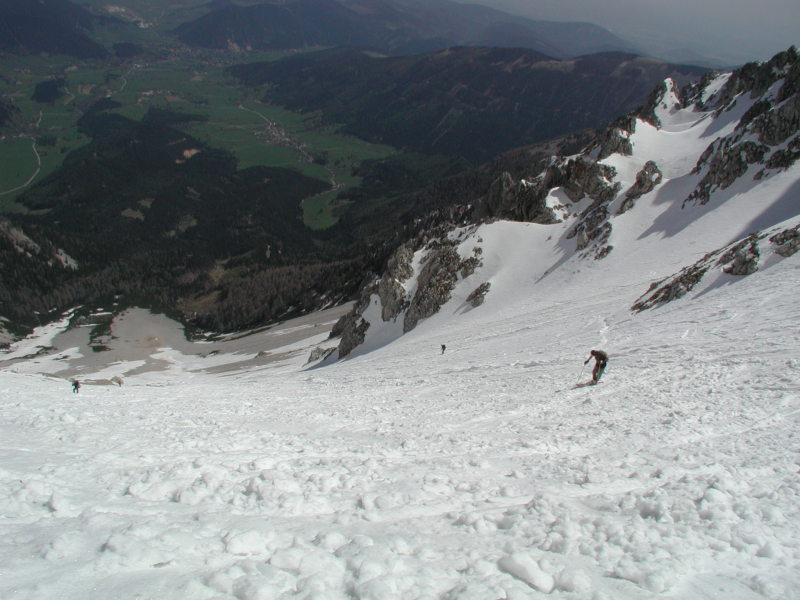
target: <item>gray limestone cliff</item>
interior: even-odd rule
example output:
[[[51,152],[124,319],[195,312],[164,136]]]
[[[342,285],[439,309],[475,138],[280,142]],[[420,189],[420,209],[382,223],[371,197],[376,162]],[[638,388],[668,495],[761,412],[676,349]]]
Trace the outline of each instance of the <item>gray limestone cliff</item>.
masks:
[[[370,306],[378,307],[382,322],[402,320],[402,333],[410,331],[422,320],[436,314],[444,303],[450,299],[452,291],[459,280],[470,276],[481,263],[481,248],[473,247],[472,256],[463,259],[457,251],[458,241],[449,238],[446,230],[441,229],[433,233],[428,233],[400,247],[388,261],[386,270],[382,276],[363,287],[359,299],[350,312],[341,318],[332,331],[331,337],[341,336],[339,347],[339,357],[345,357],[364,341],[371,323],[363,316]],[[483,284],[469,301],[476,307],[480,304],[488,291],[488,284]],[[413,285],[405,286],[414,275],[412,263],[417,250],[422,253],[418,272]]]
[[[654,161],[648,161],[637,174],[635,182],[625,193],[625,197],[618,210],[618,214],[623,214],[632,208],[637,199],[653,190],[663,179],[662,173]]]
[[[546,199],[550,189],[549,181],[539,180],[532,182],[514,180],[508,172],[504,172],[491,185],[486,195],[476,211],[476,218],[481,219],[497,218],[546,224],[559,221],[552,209],[547,206]]]
[[[662,280],[653,283],[650,287],[633,305],[631,309],[638,312],[658,306],[684,296],[699,284],[708,273],[716,269],[733,276],[747,276],[757,271],[760,263],[769,255],[773,254],[785,258],[794,254],[800,249],[800,224],[792,227],[754,233],[723,248],[707,254],[697,262],[684,268],[679,272]]]
[[[691,203],[702,205],[708,203],[713,192],[718,189],[726,189],[752,171],[751,180],[761,180],[772,172],[788,168],[800,158],[800,56],[794,46],[763,64],[751,63],[733,73],[723,88],[710,103],[720,115],[746,99],[753,102],[739,121],[732,133],[713,142],[701,156],[694,171],[702,176],[699,183],[684,201],[684,206]]]

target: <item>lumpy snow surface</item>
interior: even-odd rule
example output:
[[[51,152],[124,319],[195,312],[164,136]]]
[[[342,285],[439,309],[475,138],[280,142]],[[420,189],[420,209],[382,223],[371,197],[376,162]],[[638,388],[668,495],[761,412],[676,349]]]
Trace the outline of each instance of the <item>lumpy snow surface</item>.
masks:
[[[800,263],[793,257],[774,267],[647,313],[633,314],[627,308],[642,288],[622,285],[599,296],[586,289],[560,301],[509,296],[455,319],[442,315],[386,346],[325,368],[303,367],[307,354],[251,369],[217,372],[201,369],[204,358],[158,350],[170,368],[129,376],[121,386],[85,385],[76,395],[65,379],[40,375],[18,363],[0,373],[0,596],[5,600],[435,599],[483,600],[544,598],[614,600],[655,598],[736,600],[800,598],[800,531],[798,305],[792,293]],[[606,350],[611,358],[602,384],[588,387],[591,365],[582,365],[592,347]]]

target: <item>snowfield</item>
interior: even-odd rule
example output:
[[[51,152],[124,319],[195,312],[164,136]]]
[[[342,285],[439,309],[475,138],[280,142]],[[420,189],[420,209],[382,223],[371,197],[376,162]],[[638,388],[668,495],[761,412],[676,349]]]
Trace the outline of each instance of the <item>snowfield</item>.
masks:
[[[694,289],[678,300],[638,313],[629,309],[651,285],[757,229],[796,227],[799,164],[753,184],[751,171],[704,206],[680,206],[701,177],[674,144],[701,151],[712,128],[706,115],[665,111],[661,130],[642,124],[632,138],[634,157],[613,157],[625,191],[646,159],[659,160],[665,180],[614,221],[610,255],[597,261],[580,258],[567,234],[574,221],[552,225],[500,222],[455,231],[463,257],[480,246],[482,266],[460,282],[445,307],[404,336],[398,323],[382,323],[374,306],[366,342],[344,360],[308,363],[311,350],[335,346],[326,336],[338,314],[326,313],[247,336],[203,344],[185,342],[176,323],[144,311],[129,311],[116,319],[100,353],[89,349],[86,327],[64,331],[68,321],[45,328],[0,355],[0,599],[9,600],[520,600],[547,598],[562,600],[800,600],[800,302],[800,252],[785,258],[769,251],[764,237],[758,272],[738,277],[713,268]],[[608,351],[610,361],[601,385],[590,386],[589,350]],[[474,309],[464,298],[484,281],[492,284],[484,304]],[[730,132],[734,112],[715,125],[718,136]],[[68,377],[82,380],[81,393],[71,393]]]
[[[441,314],[393,343],[325,368],[303,367],[310,348],[325,341],[321,332],[291,358],[247,370],[208,374],[201,357],[184,355],[169,368],[128,377],[122,386],[86,385],[75,395],[65,379],[20,372],[31,361],[17,362],[0,373],[0,598],[15,600],[354,598],[385,599],[450,598],[484,600],[504,598],[687,599],[800,598],[800,411],[796,285],[799,262],[796,254],[772,267],[640,315],[626,310],[643,286],[618,284],[598,295],[572,287],[571,299],[498,298],[457,318]],[[588,350],[599,346],[611,353],[602,385],[575,387],[589,379]],[[479,234],[521,242],[538,225],[498,223]]]

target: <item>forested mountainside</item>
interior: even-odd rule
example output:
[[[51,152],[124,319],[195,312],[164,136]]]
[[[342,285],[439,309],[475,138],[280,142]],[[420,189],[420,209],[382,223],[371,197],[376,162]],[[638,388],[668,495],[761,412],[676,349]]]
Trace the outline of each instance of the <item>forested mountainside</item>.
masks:
[[[317,48],[335,46],[363,46],[394,54],[417,54],[459,45],[475,45],[528,48],[557,57],[567,57],[590,53],[633,49],[631,45],[603,28],[587,23],[561,23],[531,20],[479,5],[453,2],[446,0],[385,0],[380,2],[357,0],[297,0],[284,3],[261,3],[245,7],[230,3],[214,8],[207,14],[179,26],[175,32],[181,42],[198,47],[237,50]]]
[[[584,128],[600,127],[612,119],[638,106],[657,83],[669,77],[683,84],[701,76],[707,69],[666,63],[623,53],[600,54],[559,61],[534,51],[518,48],[460,47],[411,57],[388,57],[353,48],[343,48],[292,57],[278,62],[246,64],[230,68],[231,73],[249,86],[266,86],[265,100],[299,111],[321,111],[326,122],[344,124],[346,131],[360,137],[407,149],[457,156],[481,163],[510,148],[538,142]]]
[[[0,37],[0,51],[22,54],[38,54],[43,52],[68,55],[83,59],[107,57],[108,52],[104,47],[92,38],[91,33],[94,25],[100,18],[78,5],[66,0],[0,0],[0,26],[2,30]]]
[[[442,209],[471,204],[519,150],[497,159],[487,148],[502,152],[545,136],[519,124],[545,123],[539,113],[564,117],[556,131],[582,132],[539,143],[526,152],[545,157],[547,148],[574,153],[599,115],[617,105],[617,113],[635,101],[636,92],[625,86],[631,83],[644,95],[643,81],[668,72],[684,78],[705,70],[672,66],[627,55],[606,55],[559,62],[528,50],[459,49],[415,58],[373,60],[379,68],[397,59],[396,69],[373,79],[374,90],[363,95],[376,101],[393,89],[392,76],[406,85],[409,93],[396,108],[406,121],[400,128],[395,113],[376,110],[371,129],[357,130],[359,137],[375,139],[383,129],[418,131],[420,138],[384,140],[411,147],[384,149],[382,158],[358,158],[357,154],[342,156],[353,164],[349,170],[337,159],[304,150],[301,142],[266,121],[252,129],[255,136],[289,145],[297,155],[295,164],[240,166],[237,146],[225,140],[223,150],[212,137],[239,127],[219,128],[218,111],[204,95],[220,99],[214,88],[203,90],[203,77],[183,72],[185,91],[142,86],[128,94],[128,78],[139,78],[137,63],[128,63],[126,76],[111,72],[101,83],[76,83],[73,65],[34,86],[33,104],[16,127],[16,135],[61,161],[57,168],[21,188],[14,201],[23,209],[7,216],[10,227],[33,240],[41,252],[21,251],[15,242],[6,243],[3,267],[2,315],[24,329],[48,319],[71,306],[96,303],[158,307],[201,329],[230,331],[262,324],[349,299],[370,274],[380,269],[394,246],[415,233]],[[583,88],[590,118],[581,120],[577,103],[558,113],[556,98],[573,94],[570,85],[546,77],[562,68],[570,79],[596,82]],[[336,219],[323,228],[309,229],[302,205],[327,192]],[[305,56],[316,74],[336,68],[332,57],[367,59],[362,52],[335,50]],[[44,115],[56,114],[76,114],[76,132],[42,133],[37,124]],[[483,70],[496,79],[495,90],[445,93],[457,78],[479,85],[470,73]],[[441,110],[454,117],[438,141],[420,124]],[[304,108],[315,104],[326,75],[314,85],[307,81],[308,99],[293,97]],[[546,75],[540,87],[525,96],[525,81],[540,70]],[[370,83],[361,79],[350,89],[334,89],[340,102]],[[274,64],[290,77],[294,58]],[[550,114],[534,102],[545,95],[551,99]],[[484,165],[472,166],[465,157],[491,159]],[[234,110],[260,118],[259,107]],[[438,86],[432,74],[436,67],[446,76]],[[245,86],[240,95],[261,93],[260,88]],[[324,111],[319,128],[338,113]],[[340,190],[338,178],[354,179]],[[497,127],[476,129],[484,121]],[[516,93],[528,104],[514,101]],[[261,157],[251,151],[247,160]]]

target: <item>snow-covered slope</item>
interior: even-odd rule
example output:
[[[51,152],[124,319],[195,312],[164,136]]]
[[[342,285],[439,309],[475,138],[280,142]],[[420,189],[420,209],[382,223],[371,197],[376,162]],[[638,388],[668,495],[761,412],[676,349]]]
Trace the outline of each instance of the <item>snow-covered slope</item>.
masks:
[[[798,347],[800,253],[787,252],[797,220],[798,164],[753,177],[763,163],[710,193],[710,201],[683,203],[708,174],[676,147],[704,150],[712,141],[736,134],[747,99],[739,106],[717,114],[696,106],[677,110],[667,101],[658,127],[642,119],[629,134],[633,153],[602,158],[620,184],[606,211],[611,227],[578,250],[573,229],[596,209],[594,198],[572,201],[564,188],[548,189],[547,204],[570,217],[555,225],[501,221],[454,230],[448,236],[459,267],[450,300],[405,334],[399,320],[384,323],[378,306],[369,305],[366,340],[344,360],[307,364],[310,348],[325,345],[329,320],[295,338],[300,325],[291,323],[282,349],[280,327],[269,332],[271,360],[258,362],[260,337],[195,347],[160,347],[168,338],[138,323],[134,334],[151,343],[154,364],[116,352],[113,365],[79,359],[80,349],[55,347],[53,330],[11,348],[21,357],[41,349],[39,356],[7,363],[0,375],[0,595],[5,600],[157,600],[374,599],[747,600],[800,598],[800,377]],[[630,308],[695,264],[708,269],[681,296],[639,312]],[[619,215],[625,192],[650,159],[659,166],[662,180]],[[593,347],[611,355],[602,385],[590,386],[586,358]],[[414,292],[429,248],[410,256],[411,276],[396,284],[405,292]],[[65,378],[79,369],[84,382],[121,375],[124,385],[87,385],[73,395]],[[720,263],[737,242],[757,230],[735,259]],[[491,284],[482,304],[466,299],[485,282]],[[742,277],[724,270],[741,263],[759,268]]]
[[[439,320],[480,305],[479,311],[491,312],[508,303],[510,297],[554,299],[588,293],[602,296],[621,286],[630,287],[630,298],[624,298],[619,308],[631,307],[653,285],[721,249],[744,241],[749,236],[780,239],[749,258],[748,268],[728,265],[733,261],[744,262],[745,256],[726,255],[716,270],[741,275],[759,268],[774,268],[800,247],[800,58],[794,48],[762,65],[750,65],[734,73],[718,74],[680,94],[669,79],[639,112],[621,120],[582,155],[556,160],[536,178],[513,185],[504,181],[500,200],[489,195],[481,214],[539,221],[520,228],[505,224],[481,225],[422,236],[399,250],[381,281],[366,289],[346,328],[337,358],[368,351],[395,339],[439,311]],[[659,296],[658,302],[678,298],[699,284],[704,267],[689,287],[685,281]],[[471,301],[479,289],[482,303]],[[751,245],[747,251],[758,252],[758,245]],[[527,263],[525,270],[517,268],[520,261]],[[705,285],[718,280],[712,275]]]
[[[535,243],[534,224],[498,223],[484,229],[484,244],[514,251],[496,275],[509,292],[505,302],[452,319],[441,313],[395,342],[330,367],[303,370],[304,357],[228,375],[202,373],[204,357],[183,355],[166,370],[127,376],[123,387],[86,385],[75,395],[62,378],[0,372],[0,597],[10,600],[205,599],[541,598],[786,600],[799,597],[800,525],[798,321],[798,254],[731,284],[637,315],[622,307],[641,286],[619,283],[598,296],[591,287],[560,290],[554,283],[547,298],[514,293],[513,281],[534,283],[540,272],[524,262]],[[582,387],[590,370],[581,363],[596,346],[611,354],[603,385]]]

